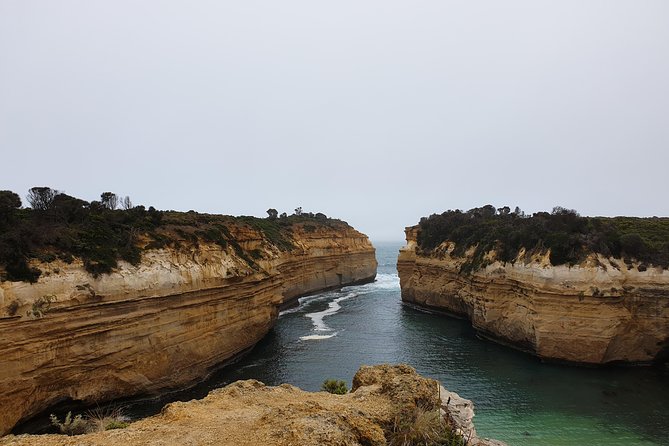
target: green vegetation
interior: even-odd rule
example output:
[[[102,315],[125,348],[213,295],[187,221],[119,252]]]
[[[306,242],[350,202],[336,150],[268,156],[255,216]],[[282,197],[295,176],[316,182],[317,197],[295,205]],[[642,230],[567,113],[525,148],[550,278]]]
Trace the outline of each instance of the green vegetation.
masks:
[[[262,259],[262,250],[257,249],[247,253],[236,240],[236,236],[245,226],[260,231],[269,244],[282,252],[294,249],[292,236],[295,230],[306,225],[335,227],[348,225],[344,222],[327,218],[324,214],[300,212],[290,216],[272,209],[268,211],[269,218],[243,217],[203,214],[193,212],[159,211],[152,207],[133,206],[129,197],[120,198],[110,191],[102,193],[99,201],[88,202],[47,187],[31,188],[27,198],[32,207],[23,209],[19,195],[10,191],[0,191],[0,280],[36,282],[42,272],[29,264],[32,258],[46,263],[59,259],[68,263],[77,258],[82,260],[87,271],[96,276],[111,272],[121,259],[137,266],[144,250],[167,247],[178,248],[184,245],[196,245],[201,241],[216,243],[224,249],[230,248],[253,268],[258,268],[255,260]]]
[[[73,417],[71,412],[67,413],[62,423],[57,416],[53,414],[50,415],[51,424],[58,429],[60,433],[70,436],[115,429],[119,429],[126,428],[129,424],[129,418],[123,414],[123,409],[116,407],[104,409],[99,408],[89,411],[83,416],[79,414]]]
[[[70,413],[69,411],[62,422],[53,414],[50,415],[50,420],[53,426],[57,427],[62,434],[71,435],[79,435],[87,433],[89,428],[89,423],[80,415],[76,415],[73,419],[71,411]]]
[[[41,318],[51,309],[51,304],[55,299],[55,295],[46,295],[37,299],[32,305],[31,309],[27,315],[37,319],[37,318]]]
[[[347,393],[348,389],[346,383],[340,380],[327,379],[323,382],[321,386],[321,390],[330,393],[339,395],[343,395]]]
[[[556,206],[551,213],[541,212],[526,217],[518,207],[513,213],[508,206],[497,209],[490,205],[464,212],[459,210],[443,212],[420,220],[418,235],[418,245],[424,253],[432,253],[444,240],[455,243],[453,255],[463,256],[468,249],[475,247],[473,255],[462,267],[462,272],[470,272],[486,265],[485,254],[490,251],[495,251],[498,259],[505,262],[513,262],[524,247],[526,254],[550,252],[551,265],[576,264],[592,253],[629,260],[634,259],[643,263],[640,268],[646,268],[645,263],[665,268],[669,267],[669,218],[603,217],[582,217],[575,211]]]

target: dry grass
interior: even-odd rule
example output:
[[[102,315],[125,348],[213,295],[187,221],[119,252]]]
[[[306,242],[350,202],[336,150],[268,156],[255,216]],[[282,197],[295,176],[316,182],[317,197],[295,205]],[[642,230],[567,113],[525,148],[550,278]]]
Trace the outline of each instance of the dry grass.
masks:
[[[428,410],[418,407],[412,410],[407,410],[401,411],[396,417],[391,431],[389,437],[389,446],[466,446],[467,441],[460,436],[452,432],[451,428],[447,421],[441,416],[439,409],[433,410]]]

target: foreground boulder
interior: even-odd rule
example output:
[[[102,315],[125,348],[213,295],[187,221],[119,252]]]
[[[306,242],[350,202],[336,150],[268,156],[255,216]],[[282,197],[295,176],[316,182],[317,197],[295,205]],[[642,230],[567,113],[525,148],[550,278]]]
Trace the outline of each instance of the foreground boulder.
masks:
[[[214,444],[219,445],[293,445],[310,446],[333,445],[357,445],[378,446],[393,444],[398,418],[408,411],[422,410],[436,413],[445,425],[473,446],[504,446],[500,441],[478,439],[472,423],[473,411],[472,403],[440,387],[437,381],[419,376],[412,367],[404,365],[381,365],[361,368],[353,379],[353,392],[343,395],[335,395],[323,392],[311,393],[286,384],[272,388],[254,380],[238,381],[224,388],[215,390],[203,399],[169,404],[163,410],[161,414],[132,423],[127,428],[72,437],[57,435],[32,436],[28,435],[3,437],[0,441],[2,446],[43,445],[101,445],[116,446],[189,444],[194,445]]]

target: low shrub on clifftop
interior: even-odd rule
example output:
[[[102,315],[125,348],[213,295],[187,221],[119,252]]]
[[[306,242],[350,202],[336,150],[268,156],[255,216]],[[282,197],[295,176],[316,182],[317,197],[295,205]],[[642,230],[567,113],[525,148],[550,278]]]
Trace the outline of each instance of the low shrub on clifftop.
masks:
[[[95,276],[111,272],[121,259],[137,266],[144,250],[195,245],[202,241],[219,244],[224,250],[230,248],[253,268],[257,267],[255,260],[261,259],[260,252],[247,252],[236,239],[239,232],[249,229],[262,233],[263,244],[272,245],[281,252],[294,249],[292,234],[298,228],[308,223],[315,227],[349,227],[345,222],[328,218],[324,215],[300,212],[290,216],[282,213],[279,218],[273,210],[269,218],[243,217],[203,214],[193,212],[159,211],[152,207],[133,206],[128,196],[122,199],[111,192],[102,193],[99,201],[88,202],[47,187],[31,188],[28,198],[32,208],[21,208],[21,200],[17,193],[0,190],[0,280],[36,282],[42,272],[29,263],[32,258],[47,263],[57,259],[70,263],[76,258],[81,259],[87,271]]]
[[[62,422],[55,414],[50,415],[51,424],[58,429],[60,433],[71,436],[116,429],[121,429],[128,426],[130,419],[123,414],[123,409],[116,407],[105,409],[100,408],[89,411],[84,416],[80,415],[72,416],[72,412],[68,412]]]
[[[428,410],[419,406],[410,411],[400,411],[396,417],[388,440],[389,446],[467,446],[467,441],[463,437],[455,433],[450,426],[442,416],[439,409]]]
[[[344,381],[338,380],[326,379],[321,386],[321,390],[330,393],[334,394],[343,395],[347,393],[348,391],[347,385]]]
[[[469,261],[462,266],[464,272],[477,269],[485,264],[484,255],[490,251],[495,251],[498,259],[506,262],[513,261],[523,248],[529,253],[550,251],[550,261],[552,265],[575,264],[581,261],[590,253],[597,253],[608,257],[629,258],[665,268],[669,267],[669,218],[601,217],[583,217],[573,210],[557,207],[550,213],[539,212],[527,217],[518,208],[512,213],[509,207],[496,209],[490,205],[464,212],[459,210],[443,212],[420,220],[417,243],[424,252],[431,252],[444,241],[455,242],[454,256],[463,256],[468,249],[475,247],[473,255]]]

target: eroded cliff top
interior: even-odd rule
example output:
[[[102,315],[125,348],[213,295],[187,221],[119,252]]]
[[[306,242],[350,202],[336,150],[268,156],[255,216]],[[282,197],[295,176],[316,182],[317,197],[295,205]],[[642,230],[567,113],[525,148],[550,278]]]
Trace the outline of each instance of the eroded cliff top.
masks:
[[[215,243],[226,249],[231,249],[252,267],[268,251],[292,251],[296,246],[296,238],[322,237],[325,232],[330,237],[349,237],[353,234],[363,236],[343,221],[329,218],[321,213],[302,212],[299,207],[293,215],[280,214],[274,209],[268,210],[269,218],[205,214],[194,212],[160,211],[151,207],[133,206],[128,202],[125,210],[110,201],[109,193],[102,194],[102,201],[89,202],[46,188],[37,188],[44,200],[33,202],[33,208],[22,208],[18,195],[8,191],[0,191],[0,280],[36,282],[42,272],[39,263],[46,264],[58,259],[67,263],[80,259],[86,270],[95,276],[112,272],[121,259],[134,265],[140,264],[143,253],[149,249],[191,247],[200,243]],[[261,241],[264,249],[247,249],[242,243],[249,240]]]
[[[525,214],[518,208],[512,212],[509,207],[498,208],[489,205],[467,211],[452,210],[422,218],[419,225],[407,229],[407,237],[415,241],[421,254],[432,255],[446,249],[450,255],[467,259],[462,268],[464,272],[475,270],[487,264],[493,258],[502,262],[515,262],[521,257],[545,256],[548,262],[554,266],[579,264],[595,254],[608,258],[618,258],[629,264],[636,263],[641,270],[653,266],[665,269],[669,267],[669,218],[607,217],[583,217],[573,210],[556,207],[551,213],[539,212],[530,216]]]
[[[168,404],[161,414],[132,423],[126,428],[70,437],[62,435],[10,436],[0,439],[0,445],[88,445],[115,446],[121,443],[128,446],[177,444],[258,445],[376,445],[399,444],[402,439],[418,440],[416,422],[425,424],[430,428],[442,429],[442,435],[467,438],[470,445],[503,445],[498,442],[478,439],[472,423],[472,403],[439,387],[437,381],[419,376],[412,367],[404,365],[380,365],[360,368],[354,379],[354,391],[344,395],[335,395],[324,392],[306,392],[287,384],[271,388],[256,380],[238,381],[224,388],[212,391],[205,399]],[[423,425],[421,432],[430,432]]]

